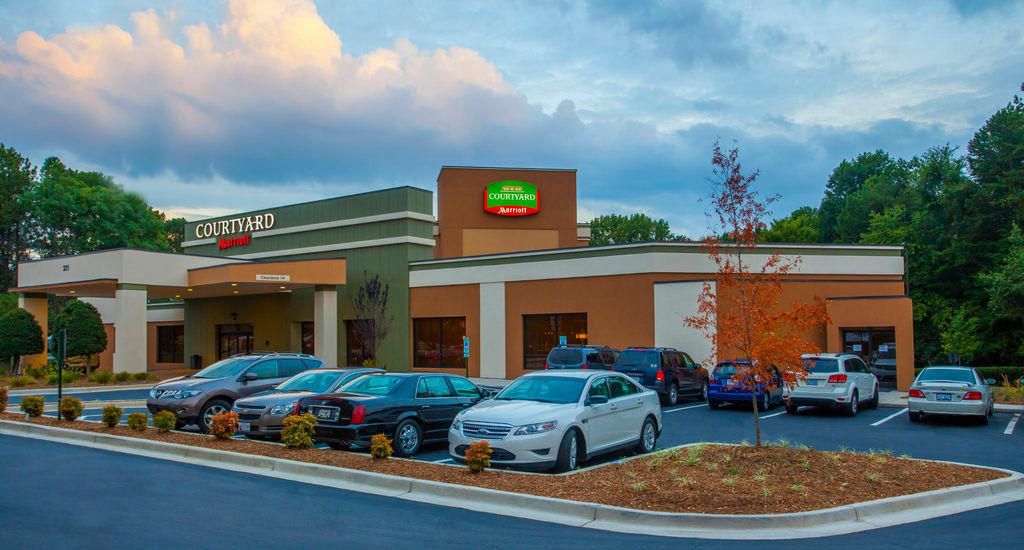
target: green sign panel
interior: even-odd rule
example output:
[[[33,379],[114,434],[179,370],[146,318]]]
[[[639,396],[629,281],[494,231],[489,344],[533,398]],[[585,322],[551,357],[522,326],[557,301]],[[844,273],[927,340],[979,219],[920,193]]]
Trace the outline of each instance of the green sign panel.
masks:
[[[486,212],[506,216],[521,216],[539,213],[539,195],[536,186],[525,182],[508,180],[491,183],[485,188],[485,201],[484,208]]]

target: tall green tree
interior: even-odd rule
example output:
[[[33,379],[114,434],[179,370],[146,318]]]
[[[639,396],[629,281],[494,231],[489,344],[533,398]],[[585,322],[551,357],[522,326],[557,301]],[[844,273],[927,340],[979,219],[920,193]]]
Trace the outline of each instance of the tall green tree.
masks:
[[[890,180],[897,166],[895,161],[885,151],[877,150],[872,153],[863,153],[851,161],[843,160],[830,176],[826,184],[825,196],[820,205],[819,212],[820,229],[823,242],[857,242],[860,233],[851,236],[848,232],[855,229],[848,228],[846,233],[840,233],[840,217],[846,209],[849,198],[863,189],[866,183],[873,178],[883,178],[883,181]],[[874,198],[875,193],[871,192],[866,198]]]
[[[1015,95],[1008,105],[991,116],[968,144],[968,160],[972,175],[981,186],[991,207],[998,210],[1000,227],[1007,228],[1012,222],[1024,226],[1024,99]],[[1024,91],[1023,83],[1020,91]]]
[[[184,231],[186,220],[184,217],[165,219],[164,224],[165,232],[169,250],[173,252],[179,253],[183,252],[182,242],[184,241]]]
[[[0,292],[5,292],[9,288],[17,285],[17,263],[28,258],[29,236],[28,222],[29,218],[28,196],[36,180],[37,171],[28,158],[22,156],[13,148],[0,143]]]
[[[816,208],[804,206],[797,209],[788,216],[773,220],[769,228],[759,234],[757,240],[761,242],[790,243],[819,243],[821,238],[819,212]]]
[[[591,234],[590,245],[596,245],[637,242],[671,240],[676,238],[671,232],[667,221],[663,219],[655,220],[642,213],[637,213],[630,216],[612,214],[600,216],[591,220]]]
[[[16,374],[20,375],[22,371],[22,359],[24,355],[42,353],[45,348],[42,333],[42,329],[32,314],[21,308],[15,308],[0,317],[0,357],[11,357],[10,363]]]
[[[72,300],[66,304],[54,320],[52,329],[54,334],[58,334],[61,329],[67,329],[67,357],[85,356],[87,365],[91,364],[91,357],[105,350],[107,346],[107,339],[102,320],[98,310],[91,304],[78,300]]]

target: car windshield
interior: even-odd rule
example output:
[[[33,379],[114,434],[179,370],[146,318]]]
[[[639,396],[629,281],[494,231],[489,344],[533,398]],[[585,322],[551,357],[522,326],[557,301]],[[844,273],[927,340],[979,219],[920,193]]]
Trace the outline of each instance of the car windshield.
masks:
[[[723,363],[716,366],[713,372],[714,377],[725,379],[729,379],[738,373],[742,374],[748,370],[749,366],[744,364],[728,363]]]
[[[494,400],[522,400],[564,404],[578,402],[587,380],[582,378],[534,376],[520,378],[514,381],[496,396]]]
[[[379,375],[375,376],[367,376],[359,378],[343,387],[343,391],[349,393],[356,393],[368,395],[387,395],[405,379],[405,377],[386,375]]]
[[[926,368],[918,377],[917,382],[930,381],[939,381],[960,382],[972,384],[977,383],[971,370],[943,368]]]
[[[328,390],[343,374],[339,372],[311,372],[300,373],[276,387],[276,391],[307,391],[317,393],[322,393]]]
[[[615,367],[658,367],[660,362],[658,352],[654,351],[630,350],[625,350],[619,356],[615,363]]]
[[[239,374],[245,368],[256,360],[256,358],[230,358],[215,363],[195,373],[191,378],[222,378]]]
[[[839,368],[838,361],[834,359],[809,359],[804,361],[808,373],[832,373],[839,372]]]
[[[548,362],[558,364],[572,364],[581,363],[583,359],[581,350],[576,349],[553,349],[548,356]]]

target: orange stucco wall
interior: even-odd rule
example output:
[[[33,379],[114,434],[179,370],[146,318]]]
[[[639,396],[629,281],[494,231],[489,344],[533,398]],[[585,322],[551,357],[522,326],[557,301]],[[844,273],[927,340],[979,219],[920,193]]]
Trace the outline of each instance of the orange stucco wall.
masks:
[[[438,317],[466,317],[466,335],[470,340],[470,355],[467,365],[468,376],[477,378],[480,374],[480,312],[479,285],[474,284],[430,288],[428,292],[416,292],[421,289],[410,289],[410,339],[414,338],[412,319]],[[413,339],[410,349],[409,365],[413,365],[413,352],[416,346]],[[464,374],[460,369],[440,369],[446,372],[454,371],[458,374]],[[412,368],[413,371],[433,369],[420,369]]]
[[[575,170],[538,170],[444,167],[438,178],[438,234],[435,258],[448,258],[484,253],[496,253],[536,249],[538,242],[542,242],[545,248],[559,248],[580,246],[577,236],[576,176]],[[527,182],[537,186],[540,212],[524,216],[500,216],[484,211],[484,195],[487,184],[503,180],[514,180]],[[485,249],[473,244],[471,251],[464,249],[464,233],[465,229],[489,229],[495,236],[490,246]],[[520,230],[557,230],[557,243],[553,247],[551,239],[537,240],[537,234]]]
[[[830,318],[827,332],[828,338],[827,351],[831,353],[843,352],[842,329],[894,327],[897,346],[896,356],[897,366],[897,388],[902,391],[908,391],[914,377],[914,342],[912,301],[905,296],[889,297],[877,292],[874,299],[870,295],[857,299],[828,300],[827,307]]]

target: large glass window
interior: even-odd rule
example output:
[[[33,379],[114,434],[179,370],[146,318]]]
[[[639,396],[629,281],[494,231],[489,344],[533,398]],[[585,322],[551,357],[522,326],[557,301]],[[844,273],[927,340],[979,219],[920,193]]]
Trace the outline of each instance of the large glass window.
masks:
[[[549,352],[556,346],[560,344],[560,338],[564,336],[566,345],[587,345],[587,313],[570,313],[564,314],[523,315],[524,367],[528,369],[542,369]]]
[[[463,339],[466,334],[465,317],[449,317],[447,318],[419,318],[413,320],[413,342],[414,346],[413,361],[413,366],[419,368],[466,368],[467,362],[463,352]]]
[[[184,363],[184,325],[178,325],[176,326],[157,326],[157,363]]]

